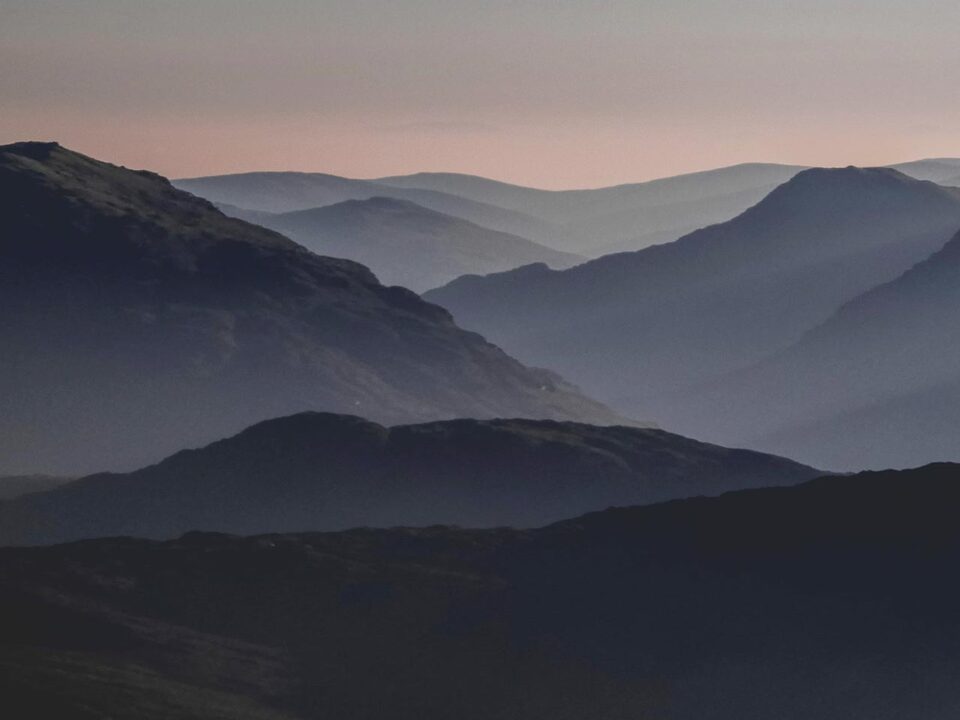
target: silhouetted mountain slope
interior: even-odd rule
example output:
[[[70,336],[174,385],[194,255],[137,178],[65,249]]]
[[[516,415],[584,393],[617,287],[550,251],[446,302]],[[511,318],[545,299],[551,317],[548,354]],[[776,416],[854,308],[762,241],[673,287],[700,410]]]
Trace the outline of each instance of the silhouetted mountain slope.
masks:
[[[599,404],[585,398],[550,372],[526,368],[475,334],[457,329],[445,310],[425,303],[407,289],[384,287],[360,264],[318,256],[276,233],[224,216],[207,202],[177,189],[155,174],[127,170],[87,158],[53,144],[23,143],[0,148],[0,344],[5,350],[0,356],[0,472],[35,471],[72,473],[142,464],[182,447],[215,439],[266,417],[310,409],[359,412],[378,420],[397,422],[468,416],[526,416],[611,422],[617,418]]]
[[[676,403],[672,418],[686,428],[695,428],[699,418],[723,412],[724,426],[710,436],[784,451],[789,450],[810,461],[837,468],[907,466],[925,460],[960,460],[960,233],[943,248],[896,279],[867,292],[841,308],[830,320],[806,335],[797,345],[768,361],[725,380],[688,403]]]
[[[677,720],[850,720],[953,719],[960,704],[960,621],[956,612],[960,590],[954,569],[960,560],[960,467],[940,464],[915,470],[830,478],[791,488],[771,489],[597,513],[535,531],[428,529],[361,530],[332,534],[272,535],[249,538],[195,532],[170,543],[115,538],[47,548],[0,550],[0,677],[7,706],[23,705],[64,717],[162,718],[237,717],[477,719],[522,718],[526,720],[670,718]]]
[[[450,309],[459,323],[479,331],[521,359],[557,369],[592,392],[623,408],[643,407],[647,418],[670,417],[673,393],[750,364],[787,347],[860,293],[890,280],[943,246],[960,225],[960,191],[909,178],[890,169],[848,169],[804,171],[733,221],[697,231],[673,243],[598,259],[565,271],[551,271],[541,265],[485,277],[464,277],[424,296]],[[702,417],[698,427],[718,431],[727,420],[722,415]],[[665,420],[666,426],[690,432]]]
[[[461,420],[387,428],[356,417],[309,413],[260,423],[231,438],[201,449],[181,452],[156,465],[126,475],[98,474],[72,483],[58,490],[0,505],[0,543],[34,544],[122,534],[169,539],[190,530],[212,530],[245,534],[369,526],[456,524],[479,526],[531,526],[614,505],[628,505],[761,486],[793,484],[821,473],[783,458],[704,444],[659,430],[526,420]]]
[[[16,498],[31,493],[50,490],[70,482],[75,478],[57,476],[37,475],[23,475],[21,476],[12,476],[0,477],[0,501]]]
[[[593,257],[620,250],[636,250],[658,242],[671,241],[692,230],[732,218],[760,200],[778,185],[794,176],[802,167],[768,164],[745,164],[640,183],[585,190],[547,191],[507,184],[471,176],[445,173],[428,173],[381,179],[375,182],[408,189],[441,190],[540,218],[554,226],[552,246]]]
[[[239,174],[173,180],[175,186],[219,204],[231,205],[241,210],[238,216],[248,219],[243,213],[254,211],[282,213],[306,210],[351,200],[366,200],[376,197],[390,197],[415,203],[431,210],[461,218],[484,227],[550,244],[556,230],[543,220],[512,210],[461,197],[442,190],[392,187],[372,181],[352,179],[318,173],[276,172],[255,172]]]
[[[633,208],[599,217],[591,217],[580,224],[576,234],[603,236],[608,236],[612,239],[596,246],[592,255],[596,257],[619,252],[631,252],[654,245],[673,241],[698,229],[728,220],[756,204],[778,186],[776,182],[742,190],[702,197],[643,208],[641,217],[637,217],[638,211]],[[637,228],[642,228],[642,234],[637,234]],[[617,229],[629,227],[629,231]]]
[[[370,267],[381,281],[389,285],[401,285],[420,292],[436,287],[464,274],[486,274],[510,269],[534,262],[544,262],[553,267],[564,268],[583,262],[584,258],[556,251],[515,235],[494,231],[455,217],[430,210],[404,200],[377,197],[367,200],[352,200],[314,209],[247,219],[283,233],[317,253],[354,260]]]
[[[235,218],[266,227],[266,223],[272,218],[277,216],[277,213],[258,210],[250,210],[226,203],[213,203],[216,208],[229,217]]]

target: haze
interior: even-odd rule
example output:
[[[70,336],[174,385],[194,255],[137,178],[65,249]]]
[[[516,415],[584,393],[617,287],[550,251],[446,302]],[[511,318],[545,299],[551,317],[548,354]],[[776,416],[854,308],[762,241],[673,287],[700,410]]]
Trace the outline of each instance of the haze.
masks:
[[[960,43],[960,5],[952,0],[670,0],[513,0],[165,0],[0,0],[0,144],[30,137],[55,139],[88,154],[178,177],[259,169],[301,169],[364,177],[428,170],[458,171],[551,188],[609,185],[747,161],[770,161],[812,165],[881,164],[914,158],[957,154],[955,129],[960,123]]]

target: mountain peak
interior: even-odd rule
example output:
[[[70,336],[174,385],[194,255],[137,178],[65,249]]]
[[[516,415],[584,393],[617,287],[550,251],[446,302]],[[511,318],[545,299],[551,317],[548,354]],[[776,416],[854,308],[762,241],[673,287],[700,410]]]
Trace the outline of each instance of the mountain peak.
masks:
[[[61,145],[54,141],[47,142],[43,141],[23,141],[1,146],[0,147],[0,154],[8,153],[22,156],[37,160],[42,160],[48,158],[55,150],[62,149]]]
[[[802,171],[776,189],[759,204],[762,206],[783,197],[801,193],[822,193],[829,196],[841,191],[848,193],[879,191],[885,189],[896,191],[910,188],[917,192],[927,192],[933,194],[947,194],[957,196],[952,191],[928,181],[915,179],[895,169],[886,167],[868,167],[848,166],[833,168],[812,168]],[[838,201],[844,201],[850,196],[843,194],[833,197]]]

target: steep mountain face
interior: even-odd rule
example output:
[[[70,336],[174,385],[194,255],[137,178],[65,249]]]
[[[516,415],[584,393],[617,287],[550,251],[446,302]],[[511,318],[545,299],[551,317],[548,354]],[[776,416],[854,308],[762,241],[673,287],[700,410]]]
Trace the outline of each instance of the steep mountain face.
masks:
[[[0,550],[0,681],[8,706],[32,708],[36,717],[191,718],[384,718],[434,718],[619,719],[623,718],[845,720],[849,718],[951,720],[960,706],[960,623],[956,612],[960,591],[954,570],[960,558],[960,467],[941,464],[917,470],[820,479],[798,487],[762,490],[597,513],[535,531],[428,529],[359,530],[333,534],[270,535],[251,538],[195,533],[167,542],[115,538],[47,548]]]
[[[869,289],[893,279],[943,246],[960,226],[960,191],[909,178],[890,169],[806,170],[735,220],[695,232],[673,243],[637,252],[604,257],[565,271],[552,271],[541,265],[485,277],[465,277],[424,296],[450,309],[461,324],[478,330],[520,359],[557,369],[598,396],[624,408],[644,407],[645,415],[689,434],[686,425],[669,425],[675,395],[728,372],[748,366],[795,343],[806,332],[825,321],[845,303]],[[724,414],[704,416],[698,426],[712,439],[726,421]]]
[[[465,274],[485,274],[507,270],[535,262],[543,262],[552,267],[566,268],[585,260],[581,257],[559,252],[517,236],[491,230],[452,216],[436,212],[404,200],[377,197],[367,200],[353,200],[313,209],[249,219],[284,234],[320,254],[351,259],[370,267],[381,281],[389,285],[401,285],[418,292],[437,287]]]
[[[352,179],[318,173],[273,172],[248,173],[174,180],[174,186],[221,205],[231,205],[243,212],[262,211],[273,213],[296,212],[353,200],[366,200],[377,197],[388,197],[411,202],[431,210],[460,218],[493,230],[512,234],[549,244],[556,231],[548,222],[513,210],[455,195],[440,189],[398,188],[372,181]]]
[[[181,452],[158,464],[130,474],[95,474],[54,491],[0,504],[0,544],[36,544],[115,535],[170,538],[195,529],[243,534],[372,526],[455,524],[475,526],[533,526],[597,509],[761,486],[795,484],[821,473],[780,457],[708,445],[658,430],[527,420],[461,420],[388,428],[351,416],[309,413],[261,423],[236,436],[201,449]]]
[[[375,182],[405,189],[441,190],[543,219],[553,227],[552,246],[591,257],[622,251],[636,250],[658,243],[671,241],[700,227],[728,220],[758,202],[777,186],[800,172],[803,167],[769,164],[745,164],[736,166],[633,184],[586,190],[548,191],[507,184],[470,176],[445,173],[428,173],[380,179]]]
[[[406,289],[383,287],[363,265],[318,256],[273,232],[225,216],[207,202],[176,189],[160,176],[110,166],[48,143],[23,143],[0,148],[0,203],[5,231],[0,236],[0,375],[0,472],[33,471],[76,474],[106,467],[135,467],[184,447],[218,438],[264,418],[309,409],[360,412],[379,421],[398,422],[466,416],[518,416],[610,422],[617,418],[549,372],[526,368],[477,335],[457,328],[446,311],[426,303]]]
[[[723,411],[725,424],[714,436],[790,452],[833,468],[909,466],[921,459],[960,460],[960,329],[960,233],[942,249],[891,282],[871,290],[842,307],[831,319],[805,336],[798,344],[768,361],[723,380],[708,391],[675,405],[673,418],[686,428],[695,428],[699,418]]]

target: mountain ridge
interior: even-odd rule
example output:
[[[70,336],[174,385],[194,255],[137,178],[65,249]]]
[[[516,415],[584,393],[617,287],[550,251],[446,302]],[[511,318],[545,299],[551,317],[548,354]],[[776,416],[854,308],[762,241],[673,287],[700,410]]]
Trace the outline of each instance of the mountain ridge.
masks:
[[[851,468],[868,458],[873,466],[906,466],[925,459],[958,460],[954,440],[960,424],[960,415],[950,410],[960,391],[960,341],[953,321],[960,309],[960,236],[958,232],[944,247],[889,282],[870,289],[839,308],[836,313],[779,355],[720,384],[706,395],[711,406],[724,405],[728,418],[727,435],[717,434],[714,439],[731,441],[735,438],[766,449],[789,449],[803,457],[830,462],[832,467]],[[762,413],[762,424],[750,419],[760,417],[749,398],[758,392],[769,398],[771,407]],[[696,402],[682,411],[692,417],[705,412]],[[804,393],[790,389],[803,386]]]
[[[812,169],[799,174],[735,220],[699,230],[673,242],[596,259],[567,270],[555,271],[536,266],[483,277],[464,277],[423,296],[448,308],[462,325],[476,329],[525,361],[552,366],[597,396],[624,408],[644,407],[647,415],[683,432],[691,432],[669,414],[671,395],[751,364],[786,347],[860,293],[892,279],[942,247],[960,225],[960,191],[917,180],[888,169]]]
[[[299,211],[353,199],[361,199],[389,195],[408,200],[432,210],[452,215],[493,230],[514,234],[547,244],[555,231],[549,223],[525,214],[432,189],[395,189],[366,180],[359,180],[321,173],[260,171],[239,174],[178,179],[173,181],[175,186],[215,202],[225,203],[249,210],[278,213]]]
[[[123,538],[101,539],[44,548],[0,549],[0,673],[7,701],[49,716],[105,716],[145,720],[211,718],[382,718],[386,706],[393,716],[426,720],[524,717],[533,720],[659,717],[701,720],[707,707],[715,720],[769,717],[898,720],[923,707],[925,720],[950,720],[960,699],[957,687],[960,589],[951,571],[960,557],[956,510],[960,499],[960,466],[943,464],[901,472],[870,473],[816,480],[793,487],[753,490],[637,508],[612,509],[535,530],[475,530],[439,527],[254,536],[193,533],[165,542]]]
[[[462,173],[427,172],[367,179],[353,179],[317,173],[316,178],[343,186],[353,184],[355,197],[369,197],[375,194],[403,197],[435,210],[461,217],[483,226],[525,237],[556,249],[592,257],[622,251],[633,251],[658,243],[669,242],[698,229],[734,218],[809,166],[754,162],[698,171],[645,181],[593,188],[545,190]],[[211,199],[253,209],[278,209],[260,204],[282,201],[286,210],[301,209],[289,206],[289,197],[300,192],[296,183],[281,196],[268,186],[271,177],[277,182],[284,173],[247,173],[229,176],[184,179],[185,186]],[[938,158],[889,165],[919,179],[940,181],[960,166],[960,159]],[[217,185],[257,180],[260,190],[243,195],[217,195]],[[316,195],[311,202],[301,202],[301,207],[320,204]],[[287,173],[303,180],[309,173]],[[434,193],[430,197],[409,194]],[[462,203],[480,204],[464,208]],[[346,198],[337,195],[329,201]]]
[[[478,336],[457,327],[446,310],[426,303],[408,289],[382,286],[365,266],[349,261],[318,256],[279,234],[223,215],[209,202],[179,190],[156,174],[129,170],[92,159],[47,142],[0,147],[0,203],[6,230],[0,237],[0,338],[8,351],[0,359],[0,387],[7,410],[0,419],[1,472],[75,473],[108,467],[135,467],[181,447],[236,431],[263,417],[310,409],[358,411],[392,423],[463,416],[533,416],[612,422],[619,417],[548,371],[527,368]]]
[[[350,200],[310,209],[258,217],[254,215],[250,220],[289,236],[317,253],[353,259],[371,268],[386,285],[401,285],[420,293],[468,273],[486,274],[542,260],[555,267],[569,267],[586,259],[560,252],[518,236],[491,230],[454,216],[425,208],[408,200],[375,196],[366,200]]]
[[[76,480],[56,490],[0,504],[0,544],[38,544],[114,535],[168,538],[193,530],[250,534],[372,526],[452,524],[476,526],[535,526],[592,509],[752,487],[796,483],[823,473],[786,459],[706,444],[659,430],[535,420],[455,420],[388,427],[353,416],[313,412],[264,421],[202,448],[180,451],[157,464],[126,474],[100,473]]]

